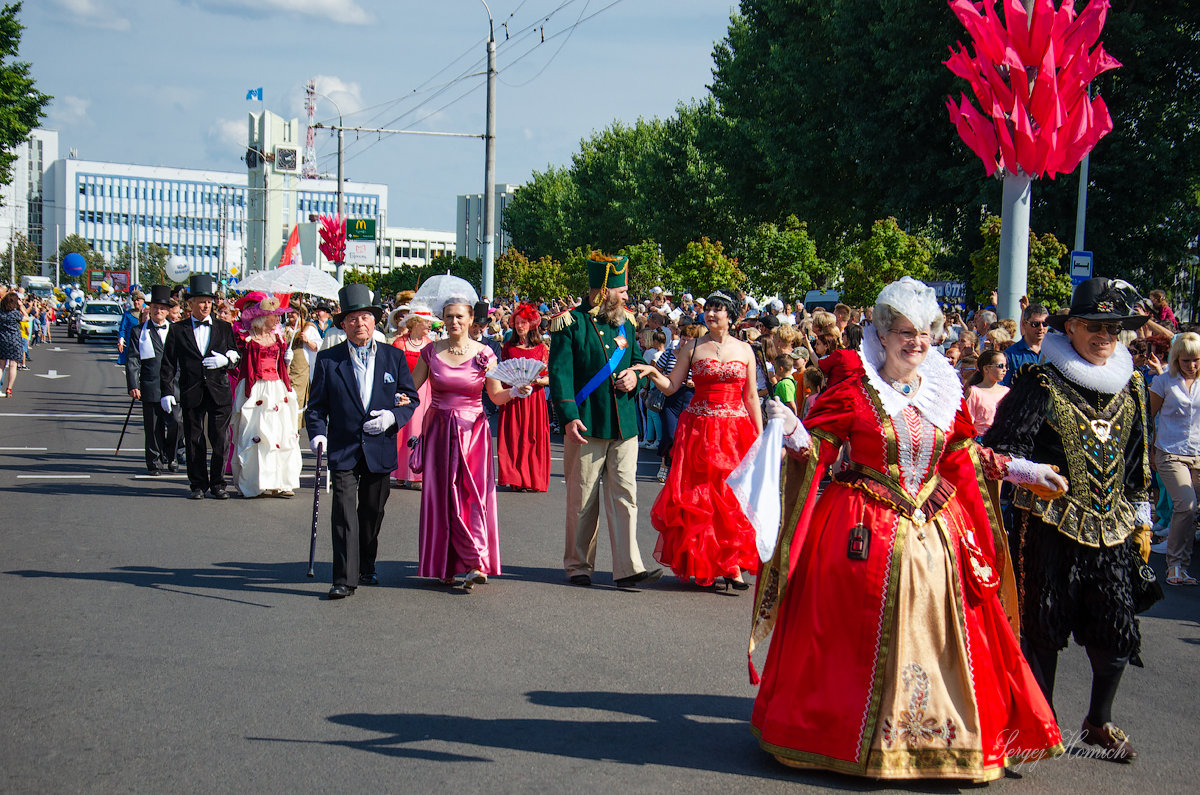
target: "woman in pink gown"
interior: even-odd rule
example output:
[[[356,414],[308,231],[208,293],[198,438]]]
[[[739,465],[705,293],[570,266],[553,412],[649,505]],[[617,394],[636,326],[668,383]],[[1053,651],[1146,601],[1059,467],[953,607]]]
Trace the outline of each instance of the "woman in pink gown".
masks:
[[[430,399],[430,388],[428,383],[419,389],[419,406],[415,409],[410,421],[397,432],[398,465],[391,475],[398,485],[404,487],[422,482],[423,474],[412,471],[409,465],[409,439],[422,433],[424,418]],[[404,320],[405,331],[393,341],[392,345],[404,352],[410,372],[414,371],[421,353],[433,340],[429,333],[434,321],[433,315],[426,306],[412,306],[410,313]]]
[[[476,300],[469,285],[462,283],[472,293],[447,299],[441,310],[448,337],[422,349],[412,376],[418,391],[428,382],[431,396],[422,431],[423,470],[431,475],[423,482],[419,528],[419,576],[436,578],[449,585],[455,583],[455,575],[465,574],[463,586],[468,590],[501,573],[496,502],[496,482],[491,435],[481,399],[485,382],[491,399],[497,406],[530,394],[530,387],[508,390],[485,374],[497,363],[491,348],[470,338],[469,329]]]

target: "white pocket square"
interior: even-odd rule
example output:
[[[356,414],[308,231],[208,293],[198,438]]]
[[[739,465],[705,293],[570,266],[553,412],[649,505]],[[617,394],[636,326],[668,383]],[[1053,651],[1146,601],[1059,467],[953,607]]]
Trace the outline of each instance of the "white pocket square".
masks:
[[[385,372],[383,380],[384,380],[384,383],[395,383],[395,378],[389,373]]]

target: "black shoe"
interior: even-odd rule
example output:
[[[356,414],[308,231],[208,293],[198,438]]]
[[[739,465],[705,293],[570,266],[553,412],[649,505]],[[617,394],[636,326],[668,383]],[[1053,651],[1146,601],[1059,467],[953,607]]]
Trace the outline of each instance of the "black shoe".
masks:
[[[148,468],[146,473],[150,476],[156,477],[162,475],[162,470],[158,468]]]
[[[379,585],[379,580],[377,574],[373,573],[369,574],[364,574],[359,576],[358,581],[360,585]]]
[[[614,580],[614,584],[618,587],[623,588],[628,588],[637,585],[644,585],[652,583],[660,579],[663,575],[663,568],[657,568],[651,571],[645,571],[626,577]]]
[[[570,577],[569,582],[574,585],[584,587],[591,586],[592,582],[590,576],[586,574],[578,574]]]
[[[167,465],[167,471],[173,474],[178,472],[178,464],[175,462],[169,462]]]
[[[200,500],[204,498],[204,491],[201,489],[191,489],[186,497],[191,500]]]
[[[208,492],[213,499],[222,500],[227,500],[230,496],[224,487],[214,487]]]
[[[331,600],[341,599],[353,595],[355,589],[345,585],[335,585],[328,591],[328,598]]]

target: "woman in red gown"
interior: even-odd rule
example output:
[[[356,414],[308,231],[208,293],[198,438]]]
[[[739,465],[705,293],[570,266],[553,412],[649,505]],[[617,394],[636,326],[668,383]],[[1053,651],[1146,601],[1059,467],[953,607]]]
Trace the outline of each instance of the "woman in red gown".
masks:
[[[669,396],[682,386],[690,369],[696,392],[681,416],[674,435],[672,458],[675,462],[651,511],[651,523],[660,534],[654,557],[681,578],[703,586],[712,586],[718,576],[739,591],[749,587],[741,575],[743,571],[757,572],[758,564],[754,531],[725,480],[761,434],[762,424],[753,349],[730,334],[730,326],[738,317],[739,306],[725,293],[715,292],[706,299],[704,316],[708,331],[701,339],[681,342],[677,360],[669,379],[652,365],[634,366],[639,375],[651,378],[659,389]]]
[[[511,401],[500,408],[498,432],[499,485],[511,487],[515,491],[547,492],[550,472],[550,438],[549,413],[544,391],[550,380],[544,374],[533,383],[534,390],[528,399]],[[548,348],[540,339],[541,315],[532,304],[520,304],[512,315],[512,336],[501,348],[501,359],[528,358],[546,363],[548,359]]]
[[[1050,491],[1066,484],[1047,466],[999,456],[977,445],[957,373],[930,344],[941,333],[942,317],[933,290],[906,276],[880,293],[855,372],[820,394],[802,424],[777,400],[768,405],[767,417],[783,419],[789,458],[785,489],[783,533],[759,577],[750,650],[773,633],[751,725],[763,748],[787,765],[889,779],[954,778],[984,781],[1001,777],[1006,766],[1063,752],[1061,736],[1052,712],[1021,653],[1015,628],[1017,601],[1003,527],[984,478],[1028,483]],[[849,444],[849,462],[818,497],[818,484],[845,444]]]
[[[404,352],[410,372],[414,371],[422,351],[433,339],[430,333],[435,323],[434,315],[426,305],[413,304],[404,320],[404,330],[392,343],[393,347],[399,348]],[[419,391],[420,404],[415,410],[410,421],[397,432],[398,468],[392,472],[393,481],[401,487],[416,486],[422,481],[422,474],[414,472],[409,467],[410,450],[408,444],[410,439],[421,434],[424,422],[424,417],[430,401],[430,385],[424,384]]]

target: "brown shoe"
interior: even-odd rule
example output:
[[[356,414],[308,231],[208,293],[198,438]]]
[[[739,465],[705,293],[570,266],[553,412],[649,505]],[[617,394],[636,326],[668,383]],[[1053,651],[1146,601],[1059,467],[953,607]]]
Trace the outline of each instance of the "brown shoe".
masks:
[[[1090,724],[1086,718],[1082,725],[1080,739],[1084,743],[1102,748],[1104,752],[1100,757],[1108,760],[1126,763],[1132,762],[1138,758],[1138,753],[1129,742],[1127,736],[1121,729],[1111,722],[1107,722],[1101,728]]]

